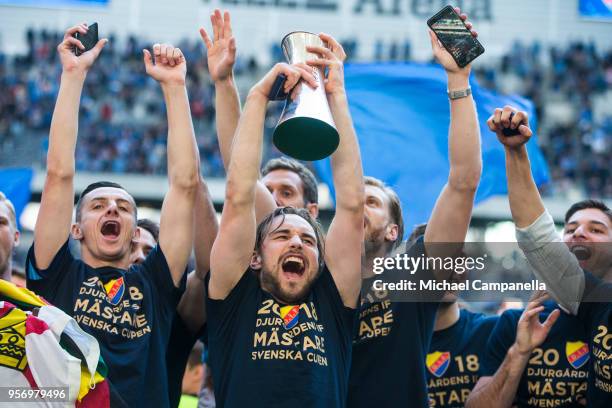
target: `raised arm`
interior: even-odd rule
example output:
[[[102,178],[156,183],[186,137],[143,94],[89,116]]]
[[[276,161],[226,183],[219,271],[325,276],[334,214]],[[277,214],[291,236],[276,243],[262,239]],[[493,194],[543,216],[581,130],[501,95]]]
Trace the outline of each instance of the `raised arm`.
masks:
[[[287,77],[285,91],[291,90],[302,76],[311,84],[316,84],[313,76],[305,68],[283,64],[277,64],[250,91],[236,131],[231,154],[235,159],[230,161],[227,176],[226,194],[218,236],[214,243],[211,255],[211,276],[209,286],[209,297],[213,299],[224,299],[238,282],[249,265],[254,250],[256,226],[255,209],[255,192],[261,163],[263,131],[268,95],[276,77],[283,72]]]
[[[180,49],[166,44],[155,44],[153,48],[154,62],[149,50],[143,50],[146,72],[160,83],[166,105],[168,124],[168,139],[167,146],[169,189],[161,206],[159,244],[166,258],[175,286],[178,286],[186,267],[193,243],[194,204],[200,178],[199,171],[199,161],[185,83],[186,69],[186,61]]]
[[[585,285],[585,277],[577,259],[561,241],[555,230],[552,218],[546,211],[532,176],[529,159],[525,145],[532,135],[527,114],[507,106],[502,109],[497,108],[487,122],[490,130],[496,133],[499,141],[505,146],[506,171],[509,201],[513,219],[517,228],[517,240],[536,276],[546,283],[547,288],[558,303],[571,312],[576,313]],[[502,132],[503,128],[519,129],[520,135],[505,137]]]
[[[451,115],[449,135],[449,155],[450,169],[447,183],[443,188],[437,200],[427,225],[424,237],[426,243],[438,242],[459,244],[464,242],[470,222],[475,194],[479,183],[482,169],[479,126],[474,101],[471,94],[463,98],[450,100],[450,111]],[[469,88],[469,77],[472,64],[460,69],[450,54],[439,42],[435,34],[430,30],[431,46],[436,59],[444,68],[447,74],[449,91],[457,91]],[[453,249],[446,246],[429,245],[426,250],[430,256],[443,256],[448,254],[437,253]],[[464,14],[460,14],[459,8],[455,9],[464,21],[468,17]],[[467,27],[471,29],[472,23],[466,22]],[[472,30],[472,34],[475,38],[478,34]]]
[[[61,83],[51,123],[47,159],[47,172],[34,234],[34,250],[37,267],[44,270],[49,266],[57,252],[69,237],[74,200],[75,149],[77,138],[79,104],[84,82],[88,71],[106,43],[106,39],[100,40],[93,49],[77,57],[73,51],[74,47],[84,48],[81,42],[72,36],[75,32],[86,33],[88,28],[84,23],[66,30],[62,43],[57,48],[62,66]]]
[[[466,408],[487,408],[493,406],[503,408],[510,408],[513,403],[519,384],[532,352],[543,343],[560,314],[558,309],[549,314],[544,323],[539,321],[539,314],[544,308],[541,304],[547,297],[536,294],[536,298],[529,302],[517,325],[517,333],[515,343],[510,347],[502,364],[492,377],[481,377],[475,387],[470,394],[466,403]]]
[[[364,191],[362,166],[359,148],[348,105],[348,101],[344,85],[343,63],[346,55],[341,45],[331,36],[320,33],[320,38],[328,44],[329,49],[324,47],[308,47],[308,51],[318,54],[321,58],[307,62],[314,67],[328,68],[328,76],[325,83],[325,88],[329,104],[340,138],[339,146],[331,158],[334,186],[336,190],[336,210],[326,238],[325,261],[330,271],[345,306],[352,308],[356,307],[361,285],[361,252],[363,243],[364,203]]]
[[[196,264],[196,269],[188,275],[186,289],[177,307],[177,311],[189,329],[194,333],[201,329],[206,320],[205,297],[205,278],[210,269],[210,253],[218,231],[218,223],[215,210],[205,181],[201,179],[196,197],[194,216],[194,241],[193,246]]]
[[[218,141],[223,162],[226,172],[228,169],[234,136],[240,117],[240,100],[232,69],[236,59],[236,41],[233,37],[229,12],[225,11],[222,15],[220,10],[216,9],[210,16],[213,30],[213,40],[211,40],[204,28],[200,28],[200,34],[207,49],[207,59],[209,72],[215,86],[215,118]],[[260,220],[276,208],[274,199],[263,183],[258,181],[256,188],[256,219]]]

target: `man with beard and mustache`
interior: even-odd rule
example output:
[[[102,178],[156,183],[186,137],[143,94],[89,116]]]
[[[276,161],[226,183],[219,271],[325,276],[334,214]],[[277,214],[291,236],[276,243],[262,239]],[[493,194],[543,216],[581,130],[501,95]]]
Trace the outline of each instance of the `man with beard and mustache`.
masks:
[[[427,391],[425,362],[430,345],[438,303],[417,298],[402,302],[390,301],[388,292],[364,289],[370,288],[375,279],[373,270],[375,259],[390,257],[402,240],[404,227],[399,198],[393,190],[380,181],[373,178],[365,178],[365,254],[361,267],[364,288],[358,330],[354,340],[348,399],[348,407],[426,407],[430,405]],[[468,91],[464,97],[450,100],[451,119],[449,137],[449,153],[450,169],[448,181],[438,198],[424,233],[406,252],[409,257],[419,257],[423,254],[423,242],[428,257],[446,257],[449,247],[462,246],[470,221],[474,198],[482,170],[480,148],[479,128],[474,102]],[[440,44],[434,34],[430,32],[431,43],[434,55],[447,72],[449,91],[469,89],[469,75],[471,67],[459,68],[451,56]],[[434,278],[419,270],[416,275],[420,279]],[[443,247],[430,244],[437,242],[454,243]],[[436,277],[447,278],[442,271],[435,271]],[[434,294],[434,300],[439,300],[442,294]],[[463,14],[461,19],[466,20],[467,16]],[[471,29],[471,22],[466,25]]]
[[[307,47],[308,51],[317,54],[321,58],[296,65],[278,64],[250,91],[234,137],[227,179],[226,196],[218,235],[212,250],[207,309],[208,313],[210,361],[212,367],[217,405],[230,407],[345,406],[353,326],[360,286],[359,271],[361,248],[363,240],[363,187],[360,154],[350,115],[344,85],[343,66],[344,50],[331,36],[319,34],[329,47]],[[277,76],[282,73],[287,76],[285,91],[289,91],[302,79],[301,86],[318,86],[310,66],[328,68],[325,89],[332,114],[340,136],[340,145],[331,158],[337,195],[336,212],[324,244],[321,228],[305,209],[277,208],[256,225],[256,191],[262,151],[265,112],[270,90]]]
[[[525,146],[532,134],[526,114],[507,106],[498,110],[488,119],[488,125],[505,148],[510,208],[517,230],[517,241],[538,278],[545,282],[547,289],[564,308],[578,318],[586,330],[590,355],[588,363],[588,377],[586,402],[589,407],[609,407],[612,403],[612,298],[612,212],[603,203],[591,200],[576,203],[567,211],[562,241],[556,232],[552,218],[545,208],[532,177],[529,159]],[[503,373],[489,387],[488,395],[508,395],[506,388],[513,385],[507,378],[519,374],[507,364]],[[529,359],[529,349],[522,350],[515,348],[513,360]],[[502,132],[504,128],[518,129],[519,135],[505,137]],[[572,354],[567,355],[571,362],[576,361]],[[588,358],[583,354],[578,356],[583,360]]]
[[[161,85],[167,108],[168,124],[168,168],[169,188],[162,207],[159,243],[142,264],[129,266],[132,245],[138,237],[136,205],[132,196],[118,184],[110,182],[97,182],[87,187],[81,194],[76,207],[75,223],[71,225],[74,198],[75,148],[77,137],[79,102],[86,75],[108,40],[100,40],[93,49],[78,56],[73,52],[75,47],[83,49],[83,44],[72,34],[88,32],[87,25],[81,24],[67,30],[58,51],[63,70],[58,96],[50,130],[46,178],[34,234],[34,242],[28,254],[27,269],[28,286],[55,305],[73,316],[83,329],[98,340],[102,357],[108,367],[108,378],[113,387],[112,406],[167,406],[166,366],[164,357],[173,315],[182,292],[180,288],[193,241],[193,211],[199,176],[196,145],[185,84],[186,62],[180,50],[167,44],[153,46],[153,58],[148,50],[143,50],[146,72]],[[69,235],[80,242],[82,259],[74,259],[68,248]]]

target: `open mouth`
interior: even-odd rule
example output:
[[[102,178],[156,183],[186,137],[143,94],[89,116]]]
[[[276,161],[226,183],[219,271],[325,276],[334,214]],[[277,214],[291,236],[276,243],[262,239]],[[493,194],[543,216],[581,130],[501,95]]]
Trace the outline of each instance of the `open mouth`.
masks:
[[[591,249],[585,246],[581,245],[575,245],[570,248],[570,250],[576,257],[579,261],[583,261],[588,260],[591,256]]]
[[[105,238],[110,239],[115,239],[119,237],[121,228],[120,224],[116,221],[114,221],[108,220],[110,221],[106,221],[102,224],[101,231],[102,234]]]
[[[281,264],[283,273],[290,278],[300,278],[304,273],[306,269],[304,260],[301,256],[291,255],[285,258]]]

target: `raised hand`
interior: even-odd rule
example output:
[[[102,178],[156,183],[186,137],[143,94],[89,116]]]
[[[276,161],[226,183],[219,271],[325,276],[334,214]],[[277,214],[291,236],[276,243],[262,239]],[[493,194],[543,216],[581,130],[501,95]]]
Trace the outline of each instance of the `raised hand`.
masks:
[[[317,54],[320,58],[306,61],[308,65],[324,69],[328,67],[328,75],[324,80],[325,90],[327,94],[341,93],[345,93],[344,82],[343,62],[346,60],[346,54],[342,46],[331,36],[320,32],[319,36],[329,47],[311,46],[306,47],[308,51]]]
[[[505,146],[510,149],[515,149],[519,148],[528,142],[533,133],[529,126],[528,116],[526,112],[522,111],[518,111],[510,106],[506,106],[502,109],[498,107],[490,118],[487,120],[487,124],[490,130],[496,133],[498,140]],[[518,130],[520,134],[512,136],[506,136],[502,133],[505,127],[514,130]]]
[[[306,82],[306,84],[314,88],[318,87],[318,83],[313,73],[312,68],[305,64],[295,64],[291,65],[284,63],[277,63],[258,83],[251,88],[250,94],[262,96],[267,100],[272,87],[278,75],[283,74],[287,77],[283,89],[285,93],[291,93],[291,91],[298,83],[301,78]]]
[[[464,73],[469,76],[471,64],[469,64],[463,68],[459,67],[451,55],[439,41],[435,33],[431,30],[429,30],[432,50],[436,60],[448,73]],[[454,9],[460,17],[465,23],[472,36],[476,38],[478,34],[473,28],[472,22],[467,21],[468,17],[465,13],[461,13],[460,8],[456,7]]]
[[[540,323],[539,314],[545,308],[540,304],[549,297],[544,293],[535,293],[532,297],[520,318],[517,327],[517,333],[515,342],[518,352],[524,355],[530,355],[533,350],[544,342],[550,331],[560,314],[560,310],[557,309],[550,313],[544,323]]]
[[[74,47],[79,47],[82,51],[85,48],[81,42],[81,41],[72,36],[77,32],[84,34],[87,33],[88,28],[86,22],[67,29],[62,42],[58,45],[57,49],[64,72],[73,72],[86,73],[93,64],[108,41],[107,39],[102,39],[90,50],[77,57],[74,52]]]
[[[148,50],[143,50],[146,73],[163,85],[175,85],[184,86],[186,74],[186,61],[181,50],[171,45],[165,44],[154,44],[153,49],[153,58]]]
[[[213,30],[213,40],[211,40],[203,27],[199,31],[207,49],[208,68],[212,80],[216,82],[226,80],[231,76],[234,63],[236,59],[236,39],[232,36],[232,32],[229,12],[225,11],[222,16],[220,9],[216,9],[210,16]]]

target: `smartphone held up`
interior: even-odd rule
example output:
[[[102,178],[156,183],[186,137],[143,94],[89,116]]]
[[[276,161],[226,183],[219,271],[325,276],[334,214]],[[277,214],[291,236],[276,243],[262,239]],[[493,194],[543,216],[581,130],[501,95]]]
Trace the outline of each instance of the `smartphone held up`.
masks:
[[[484,48],[478,40],[474,38],[462,19],[453,8],[451,5],[446,6],[427,21],[428,26],[436,35],[441,44],[450,54],[456,62],[461,69],[466,66],[480,55],[484,53]]]
[[[87,27],[88,28],[87,33],[83,34],[77,31],[74,35],[75,38],[81,41],[81,42],[85,48],[81,50],[79,47],[75,47],[75,55],[79,56],[80,55],[92,49],[97,43],[99,39],[98,36],[98,24],[95,22]]]

